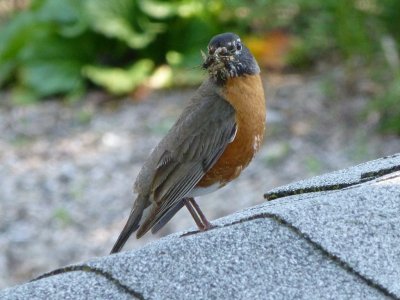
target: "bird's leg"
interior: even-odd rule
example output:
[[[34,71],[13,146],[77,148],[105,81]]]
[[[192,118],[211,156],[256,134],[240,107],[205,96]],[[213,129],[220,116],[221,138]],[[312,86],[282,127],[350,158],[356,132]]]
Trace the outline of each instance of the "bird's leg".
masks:
[[[199,230],[203,230],[204,227],[199,216],[198,215],[195,209],[189,201],[190,198],[186,198],[183,200],[186,207],[190,213],[196,224],[199,229]]]
[[[199,206],[195,200],[194,198],[189,198],[188,200],[192,205],[194,209],[195,209],[201,220],[203,225],[203,230],[207,230],[213,227],[213,226],[208,220],[201,210]]]
[[[213,226],[207,219],[196,202],[194,198],[185,198],[184,201],[185,205],[191,214],[196,223],[200,231],[205,231],[213,227]]]

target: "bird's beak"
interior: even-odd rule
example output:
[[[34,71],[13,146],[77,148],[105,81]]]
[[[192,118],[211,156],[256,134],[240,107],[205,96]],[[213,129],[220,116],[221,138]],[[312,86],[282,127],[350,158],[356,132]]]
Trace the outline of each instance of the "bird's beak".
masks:
[[[210,66],[215,62],[217,61],[218,62],[222,59],[229,57],[227,50],[225,47],[219,47],[221,48],[217,48],[212,55],[208,55],[208,57],[202,50],[201,53],[204,61],[203,66],[203,68],[206,69]]]

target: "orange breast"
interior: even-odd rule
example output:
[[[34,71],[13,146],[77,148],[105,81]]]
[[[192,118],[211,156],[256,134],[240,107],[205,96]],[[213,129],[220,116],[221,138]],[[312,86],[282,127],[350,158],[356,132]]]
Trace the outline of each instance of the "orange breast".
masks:
[[[205,175],[197,185],[199,187],[207,187],[213,184],[218,183],[222,186],[239,176],[241,172],[250,162],[262,143],[265,129],[265,118],[266,110],[264,93],[260,75],[247,75],[228,79],[222,90],[223,97],[229,101],[236,111],[236,120],[238,128],[235,139],[229,144],[222,155],[216,163]]]

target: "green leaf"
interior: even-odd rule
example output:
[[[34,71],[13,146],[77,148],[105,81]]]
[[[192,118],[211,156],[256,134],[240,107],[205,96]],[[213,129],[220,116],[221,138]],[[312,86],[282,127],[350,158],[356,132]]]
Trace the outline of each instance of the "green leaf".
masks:
[[[0,86],[4,84],[11,76],[12,72],[15,68],[15,64],[16,65],[14,60],[8,60],[1,64],[0,65]]]
[[[18,14],[0,33],[0,64],[4,63],[15,58],[21,49],[29,42],[34,31],[37,27],[36,21],[34,17],[30,12]]]
[[[154,68],[154,63],[150,60],[144,59],[135,63],[127,69],[117,68],[113,68],[93,66],[86,66],[83,70],[83,74],[92,81],[97,84],[106,88],[110,92],[114,94],[121,94],[128,93],[132,91],[145,80],[149,77],[151,73]]]
[[[37,96],[42,97],[60,93],[71,93],[76,92],[83,88],[84,84],[84,81],[81,75],[81,63],[71,60],[38,60],[36,61],[32,61],[21,67],[19,75],[21,86],[25,87],[33,91]]]
[[[87,0],[86,5],[86,9],[89,15],[91,25],[92,29],[103,34],[108,37],[116,38],[125,42],[130,47],[139,49],[148,46],[155,38],[158,33],[163,31],[165,27],[157,23],[151,22],[148,17],[139,10],[135,1],[129,0],[116,0],[112,1],[106,0]]]
[[[56,0],[42,0],[33,2],[33,10],[20,13],[0,32],[0,86],[11,78],[15,71],[19,72],[21,81],[18,85],[23,85],[25,89],[32,88],[35,95],[44,96],[50,95],[48,91],[62,92],[66,92],[67,83],[64,83],[62,89],[60,83],[56,84],[49,82],[50,86],[45,89],[46,81],[35,80],[31,79],[31,69],[37,70],[38,61],[45,64],[44,69],[57,70],[57,72],[51,72],[51,76],[57,78],[59,69],[64,69],[69,75],[66,77],[71,78],[72,69],[76,69],[77,62],[81,60],[88,64],[87,47],[83,46],[74,39],[65,39],[66,36],[76,35],[83,30],[83,26],[78,30],[74,26],[80,22],[78,17],[79,5],[77,0],[68,0],[64,1]],[[67,61],[73,61],[74,66],[65,68],[66,62],[61,66],[59,62],[64,59]],[[59,83],[66,79],[61,70]],[[48,67],[52,60],[56,60],[54,68]],[[65,4],[58,6],[53,5],[61,2]],[[74,72],[80,77],[80,70]]]
[[[138,3],[143,12],[150,16],[154,18],[165,18],[170,17],[176,14],[177,10],[177,4],[172,2],[157,1],[151,0],[138,0]]]
[[[31,41],[19,52],[18,58],[22,64],[28,63],[33,60],[63,60],[61,59],[81,61],[86,63],[91,62],[93,54],[96,50],[96,46],[84,43],[91,40],[89,36],[85,36],[67,39],[58,35],[50,28],[45,26],[42,28],[38,28],[31,37]]]
[[[50,24],[62,35],[69,37],[73,37],[77,36],[82,33],[87,29],[88,25],[88,19],[87,14],[85,11],[84,1],[78,0],[44,0],[46,1],[41,1],[40,5],[37,5],[37,11],[36,15],[39,22]]]
[[[25,12],[16,16],[13,21],[8,23],[2,31],[0,31],[0,86],[12,78],[15,70],[18,66],[18,60],[17,58],[22,49],[28,44],[33,34],[35,22],[34,16],[29,12]]]

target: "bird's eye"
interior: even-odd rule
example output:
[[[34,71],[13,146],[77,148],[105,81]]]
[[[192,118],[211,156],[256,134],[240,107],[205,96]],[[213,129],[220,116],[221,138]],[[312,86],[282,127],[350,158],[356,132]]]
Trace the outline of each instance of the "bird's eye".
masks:
[[[243,50],[242,49],[242,45],[239,41],[236,46],[236,49],[239,51]]]
[[[215,53],[215,48],[213,47],[209,47],[208,49],[208,53],[209,55],[213,55],[214,51]]]

